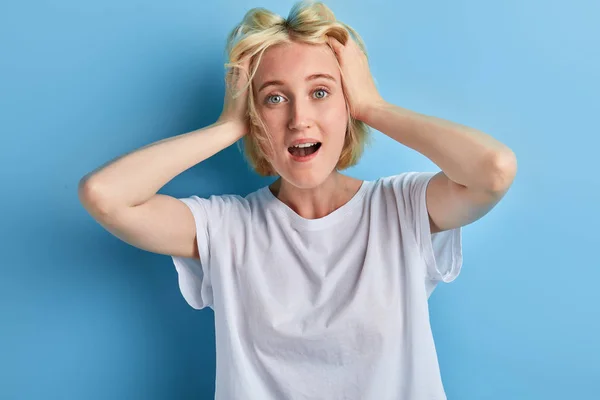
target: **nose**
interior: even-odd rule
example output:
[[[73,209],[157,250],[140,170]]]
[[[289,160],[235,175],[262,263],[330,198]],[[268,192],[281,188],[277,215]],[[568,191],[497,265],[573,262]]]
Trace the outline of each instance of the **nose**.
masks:
[[[303,130],[309,128],[313,125],[312,110],[309,102],[298,99],[295,99],[292,103],[290,110],[290,116],[288,126],[289,130]]]

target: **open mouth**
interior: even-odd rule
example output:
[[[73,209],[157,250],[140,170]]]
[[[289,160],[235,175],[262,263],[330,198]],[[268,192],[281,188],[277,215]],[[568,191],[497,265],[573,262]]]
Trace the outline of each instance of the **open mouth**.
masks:
[[[318,151],[321,146],[321,142],[317,142],[313,143],[307,143],[289,147],[288,152],[295,158],[300,159],[304,159],[309,157],[313,155]]]

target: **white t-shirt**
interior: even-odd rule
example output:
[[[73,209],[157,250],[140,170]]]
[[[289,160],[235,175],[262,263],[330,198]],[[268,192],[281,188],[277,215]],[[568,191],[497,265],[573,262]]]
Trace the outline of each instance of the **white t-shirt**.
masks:
[[[214,309],[216,342],[216,400],[354,399],[358,400],[446,400],[429,319],[428,298],[439,281],[450,282],[459,274],[462,263],[461,228],[431,234],[426,204],[426,187],[434,172],[406,172],[401,174],[364,182],[351,200],[327,216],[317,219],[304,219],[274,196],[266,186],[244,197],[236,195],[211,196],[207,199],[195,196],[180,199],[192,209],[196,222],[200,260],[173,256],[183,297],[195,310],[207,307]]]

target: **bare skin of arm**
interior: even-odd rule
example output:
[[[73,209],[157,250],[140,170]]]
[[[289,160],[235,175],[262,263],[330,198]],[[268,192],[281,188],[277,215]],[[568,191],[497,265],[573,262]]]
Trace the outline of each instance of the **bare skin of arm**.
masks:
[[[78,193],[81,203],[93,218],[108,231],[125,242],[141,249],[160,254],[198,258],[195,221],[189,208],[181,201],[173,197],[157,193],[161,188],[178,175],[234,143],[247,133],[248,125],[245,115],[247,104],[247,90],[233,100],[230,87],[242,88],[248,80],[240,78],[245,74],[236,72],[228,76],[227,90],[222,114],[215,123],[204,128],[158,141],[121,156],[85,175],[79,183]],[[248,71],[247,61],[241,65]]]

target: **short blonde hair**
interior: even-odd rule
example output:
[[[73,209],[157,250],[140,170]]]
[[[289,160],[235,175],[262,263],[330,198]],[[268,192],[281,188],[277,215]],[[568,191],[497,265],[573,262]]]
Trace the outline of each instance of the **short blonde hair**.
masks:
[[[246,13],[242,20],[228,35],[226,50],[229,62],[224,65],[228,68],[238,68],[247,57],[251,58],[250,69],[251,73],[248,85],[248,102],[247,115],[249,122],[249,132],[243,138],[246,158],[253,169],[261,176],[276,176],[277,173],[267,158],[266,149],[273,150],[273,143],[270,135],[256,108],[252,88],[252,81],[264,52],[270,47],[278,44],[295,42],[311,44],[328,44],[328,35],[345,45],[350,34],[366,55],[365,46],[358,33],[349,26],[337,20],[331,10],[321,2],[309,1],[299,1],[292,8],[287,19],[263,8],[253,8]],[[357,164],[370,137],[370,129],[368,125],[352,117],[346,99],[348,122],[344,144],[336,169],[342,170]]]

